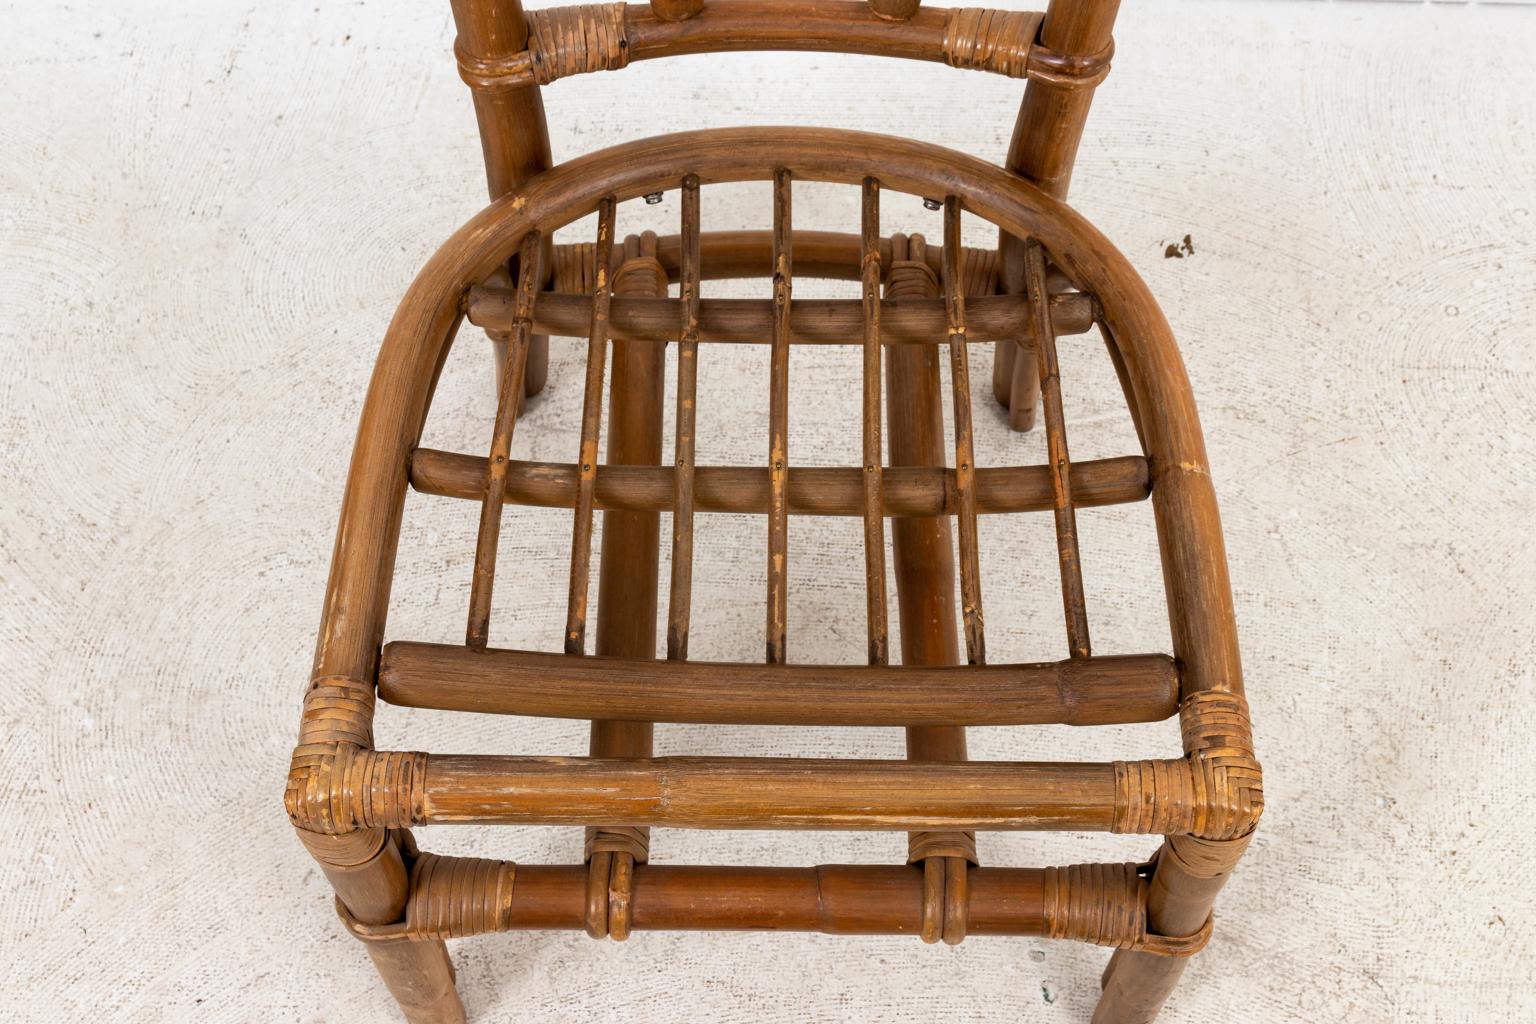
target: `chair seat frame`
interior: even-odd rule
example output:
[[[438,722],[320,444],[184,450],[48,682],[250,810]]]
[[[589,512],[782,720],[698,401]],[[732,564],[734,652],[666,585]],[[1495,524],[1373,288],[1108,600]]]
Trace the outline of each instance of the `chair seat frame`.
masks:
[[[1262,808],[1217,506],[1194,402],[1168,323],[1132,266],[1082,217],[1017,171],[916,141],[827,129],[755,128],[682,133],[625,144],[543,170],[536,145],[516,175],[497,163],[505,192],[438,249],[407,291],[379,350],[350,467],[315,662],[285,796],[289,817],[335,887],[340,917],[364,943],[410,1021],[463,1020],[443,939],[516,928],[583,928],[598,938],[651,928],[755,928],[914,934],[955,943],[969,934],[1039,935],[1115,946],[1096,1022],[1148,1021],[1211,932],[1211,902],[1248,844]],[[1151,497],[1172,634],[1172,653],[1109,658],[1092,655],[1076,540],[1075,508]],[[870,666],[861,669],[786,664],[786,528],[790,513],[860,515],[865,525]],[[988,665],[977,558],[976,517],[1037,509],[1055,515],[1069,658],[1036,665]],[[383,641],[406,491],[411,488],[482,503],[465,647]],[[687,661],[693,513],[721,509],[769,516],[766,665],[724,665]],[[504,501],[573,509],[571,594],[564,655],[490,649],[487,635]],[[650,530],[650,622],[655,623],[655,514],[674,513],[667,661],[585,654],[593,511],[619,517],[612,529]],[[650,827],[902,830],[910,833],[910,866],[698,867],[648,864]],[[593,757],[545,758],[374,750],[371,722],[377,697],[404,706],[593,719]],[[842,342],[864,346],[864,466],[850,470],[791,470],[786,454],[790,347]],[[698,344],[762,342],[771,344],[770,449],[765,467],[694,467],[692,432]],[[908,761],[651,757],[651,722],[906,725]],[[972,448],[967,348],[989,339],[1036,364],[1046,414],[1047,466],[977,469]],[[1062,764],[965,761],[964,725],[1154,721],[1179,716],[1183,756],[1165,760]],[[1055,339],[1096,326],[1104,333],[1143,452],[1075,465],[1067,454]],[[581,450],[571,465],[517,463],[510,448],[521,397],[538,389],[538,333],[583,334],[590,340]],[[499,340],[497,425],[487,459],[420,448],[438,374],[465,317]],[[955,586],[946,563],[913,555],[929,522],[957,524],[965,664],[949,667],[956,638],[903,637],[903,666],[888,665],[884,520],[891,519],[899,560],[929,570],[928,589],[897,587],[902,605]],[[658,436],[632,465],[596,465],[599,414],[608,346],[614,346],[614,419],[629,414],[619,395],[660,387],[659,358],[670,341],[680,358],[674,466],[660,466]],[[419,852],[413,825],[467,822],[587,826],[585,863],[540,867]],[[1021,869],[978,866],[974,830],[1091,830],[1164,836],[1149,862]],[[702,234],[697,213],[701,186],[753,180],[773,182],[775,226],[769,237]],[[861,189],[864,229],[860,239],[792,230],[792,182],[832,182]],[[947,348],[954,393],[953,469],[922,426],[899,420],[895,403],[936,385],[938,352]],[[943,198],[944,246],[878,233],[881,192]],[[614,239],[617,205],[672,189],[684,198],[677,238]],[[701,263],[716,277],[772,272],[773,299],[732,303],[699,298]],[[795,269],[862,280],[858,303],[793,301]],[[984,218],[1001,232],[998,254],[974,254],[959,246],[961,215]],[[497,104],[530,102],[521,79],[476,92],[483,131]],[[553,233],[596,211],[599,231],[591,247],[551,247]],[[882,451],[882,351],[893,394],[889,466]],[[599,13],[628,34],[656,14]],[[460,57],[476,35],[460,17]]]

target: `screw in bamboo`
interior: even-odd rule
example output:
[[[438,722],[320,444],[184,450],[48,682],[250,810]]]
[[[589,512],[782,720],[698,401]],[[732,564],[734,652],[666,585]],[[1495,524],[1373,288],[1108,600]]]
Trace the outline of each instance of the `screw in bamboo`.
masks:
[[[673,517],[668,616],[667,654],[668,660],[686,660],[690,627],[694,524],[694,470],[697,387],[697,367],[701,261],[699,178],[691,173],[683,179],[681,202],[681,237],[679,282],[681,322],[678,326],[678,359],[672,502]]]
[[[788,467],[789,349],[792,284],[792,180],[789,170],[777,169],[773,177],[773,287],[774,316],[770,362],[769,429],[770,506],[768,516],[766,659],[772,665],[786,660],[787,619],[788,502],[787,497]]]
[[[885,665],[889,661],[884,527],[883,458],[881,439],[882,397],[882,368],[880,298],[882,272],[879,251],[879,180],[869,176],[863,180],[861,209],[863,334],[862,405],[863,504],[868,651],[868,662],[873,665]]]
[[[529,232],[520,249],[519,263],[518,296],[508,359],[498,392],[498,404],[493,435],[487,462],[471,587],[466,643],[471,648],[484,649],[487,645],[495,570],[511,445],[522,398],[532,329],[532,313],[537,285],[541,278],[541,239],[538,232]]]
[[[1092,654],[1078,540],[1056,343],[1050,327],[1045,295],[1045,252],[1038,242],[1030,239],[1026,251],[1026,288],[1034,314],[1030,322],[1029,338],[1038,361],[1047,437],[1048,466],[1052,480],[1055,529],[1069,648],[1072,656],[1085,658]]]

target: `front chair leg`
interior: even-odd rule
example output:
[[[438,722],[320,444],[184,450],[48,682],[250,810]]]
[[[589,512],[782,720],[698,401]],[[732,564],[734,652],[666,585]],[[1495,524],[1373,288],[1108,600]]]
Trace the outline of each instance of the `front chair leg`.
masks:
[[[1169,836],[1158,853],[1148,895],[1148,924],[1155,933],[1172,936],[1193,935],[1204,927],[1210,916],[1213,902],[1249,842],[1250,836],[1225,841],[1183,836]],[[1092,1018],[1093,1024],[1151,1024],[1184,971],[1189,958],[1120,949],[1114,953],[1102,977],[1103,991]]]
[[[417,853],[409,832],[367,829],[336,836],[299,831],[300,838],[315,857],[353,921],[363,925],[389,925],[403,918],[409,890],[410,861]],[[408,1024],[465,1024],[465,1012],[455,985],[455,974],[444,943],[441,939],[397,942],[364,941],[365,945],[384,983],[399,1004]]]

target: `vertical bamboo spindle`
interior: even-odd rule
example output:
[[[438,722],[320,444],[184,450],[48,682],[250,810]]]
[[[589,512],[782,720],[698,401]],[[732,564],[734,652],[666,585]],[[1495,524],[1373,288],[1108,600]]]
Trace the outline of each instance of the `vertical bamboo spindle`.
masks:
[[[862,414],[864,475],[864,535],[866,574],[868,655],[870,664],[885,665],[889,659],[886,582],[881,424],[882,412],[882,353],[880,335],[880,291],[882,272],[880,257],[879,182],[871,177],[864,179],[861,226],[861,262],[864,335],[862,379],[863,389]]]
[[[787,441],[790,329],[790,308],[792,288],[792,249],[791,176],[788,170],[775,171],[774,184],[772,255],[774,316],[772,338],[769,408],[770,442],[769,448],[770,500],[768,543],[766,634],[766,660],[770,663],[783,663],[786,657],[788,512],[787,493],[788,464]]]
[[[984,624],[979,575],[973,429],[965,321],[959,198],[950,195],[944,202],[944,243],[942,255],[942,283],[945,295],[952,382],[956,461],[957,528],[959,541],[962,617],[968,664],[986,663]],[[1049,330],[1049,310],[1042,306]]]
[[[539,86],[532,85],[508,90],[483,82],[470,86],[482,144],[489,198],[495,200],[518,189],[525,181],[552,166],[549,136]],[[528,49],[528,23],[520,0],[451,0],[457,36],[455,49],[461,61],[494,62],[512,58]],[[531,335],[524,377],[525,394],[532,396],[542,391],[547,378],[548,337]],[[507,334],[491,333],[498,380],[504,375],[510,342]],[[551,266],[552,251],[549,236],[545,236],[541,264],[546,270]]]
[[[509,354],[498,391],[498,404],[490,451],[488,456],[485,488],[478,531],[466,636],[467,646],[482,650],[486,647],[507,473],[514,430],[522,398],[532,329],[534,299],[542,274],[541,239],[538,231],[530,231],[524,239],[520,250],[512,335],[509,344]]]
[[[610,297],[608,254],[612,253],[616,202],[610,195],[599,203],[587,360],[578,464],[578,482],[573,521],[567,619],[564,646],[566,654],[584,654],[590,572],[592,525],[605,366],[607,361]]]
[[[1055,198],[1065,198],[1095,86],[1029,79],[1017,118],[1005,164]],[[1088,57],[1101,53],[1109,44],[1120,0],[1050,0],[1039,31],[1039,44],[1067,57]],[[1018,342],[1004,341],[998,343],[994,365],[994,389],[997,399],[1010,410],[1010,425],[1016,430],[1031,429],[1040,392],[1037,361]],[[1022,290],[1024,240],[1000,232],[1000,278],[1003,290],[1014,295]]]
[[[1044,249],[1031,239],[1026,250],[1025,282],[1031,310],[1030,333],[1038,358],[1046,432],[1062,590],[1070,653],[1074,657],[1089,657],[1091,650],[1070,477],[1070,464],[1065,429],[1056,344],[1050,323],[1046,286]]]
[[[683,180],[681,212],[680,303],[682,309],[679,333],[674,465],[675,469],[667,658],[686,661],[690,626],[694,523],[694,475],[700,264],[699,178],[691,173]]]

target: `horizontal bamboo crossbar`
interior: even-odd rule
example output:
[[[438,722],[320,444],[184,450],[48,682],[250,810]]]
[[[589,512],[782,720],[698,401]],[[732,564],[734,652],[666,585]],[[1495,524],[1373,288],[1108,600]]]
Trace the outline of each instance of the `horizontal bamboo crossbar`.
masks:
[[[633,868],[627,902],[630,930],[723,930],[804,931],[843,935],[919,933],[923,913],[923,870],[914,866],[832,864],[809,867],[638,865]],[[1148,888],[1139,865],[1107,863],[1040,868],[970,868],[959,913],[970,934],[1071,939],[1171,956],[1187,956],[1202,948],[1209,936],[1209,926],[1185,938],[1151,934],[1146,927]],[[373,943],[458,937],[507,930],[582,929],[589,899],[586,865],[528,865],[426,854],[413,869],[404,921],[382,926],[361,924],[339,903],[338,910],[354,935]]]
[[[701,279],[713,280],[769,277],[772,271],[771,232],[759,229],[700,232],[699,267]],[[802,277],[856,281],[861,280],[862,242],[860,234],[819,230],[796,230],[791,233],[798,272]],[[997,291],[997,250],[965,247],[964,261],[971,294],[991,294]],[[658,235],[655,255],[674,284],[680,279],[683,247],[681,235]],[[591,261],[590,252],[585,245],[555,245],[555,263],[567,260]],[[889,268],[893,257],[893,239],[888,236],[879,240],[881,266]],[[941,249],[937,245],[928,247],[922,258],[936,274],[940,269]],[[1057,272],[1052,289],[1059,292],[1070,287],[1070,282]],[[610,264],[615,267],[625,258],[621,248],[611,251]]]
[[[1060,87],[1094,86],[1108,73],[1111,46],[1089,57],[1066,55],[1036,42],[1042,15],[1038,12],[1009,12],[970,8],[929,8],[900,23],[882,19],[858,0],[714,0],[696,16],[680,22],[657,17],[647,5],[614,3],[540,9],[529,14],[529,50],[498,59],[472,54],[461,45],[456,48],[462,79],[479,93],[493,93],[549,83],[571,75],[624,68],[632,61],[711,52],[769,50],[858,53],[941,63],[1018,78],[1039,78]]]
[[[789,470],[788,490],[789,512],[801,515],[860,516],[864,513],[862,469],[840,467],[796,467]],[[1139,455],[1072,463],[1071,476],[1075,504],[1080,508],[1141,501],[1151,492],[1147,461]],[[659,512],[674,510],[674,467],[605,465],[596,474],[595,508]],[[889,466],[884,470],[883,499],[885,516],[928,516],[953,514],[955,508],[954,471],[938,467]],[[700,466],[694,470],[694,507],[699,512],[765,513],[769,506],[769,481],[766,467]],[[1053,506],[1051,480],[1046,467],[985,467],[976,471],[976,512],[984,514],[1050,510]],[[483,492],[486,465],[483,457],[418,448],[410,460],[410,484],[418,491],[443,496],[478,500]],[[570,509],[576,500],[578,468],[570,464],[512,460],[506,472],[506,499],[517,504]]]
[[[770,342],[775,307],[771,299],[704,299],[699,302],[698,335],[699,341],[754,344]],[[796,344],[859,344],[862,340],[863,310],[861,300],[793,300],[790,315],[790,342]],[[618,340],[669,342],[678,340],[681,301],[675,298],[617,297],[611,300],[609,331]],[[880,302],[881,343],[939,345],[947,340],[945,300],[903,299]],[[966,341],[971,343],[1015,339],[1032,311],[1025,294],[974,297],[966,301]],[[591,297],[545,292],[535,306],[534,325],[539,332],[562,337],[586,337]],[[467,303],[467,320],[493,333],[510,330],[515,296],[508,289],[482,285],[471,290]],[[1074,292],[1050,297],[1052,329],[1060,337],[1088,332],[1095,322],[1091,297]]]
[[[395,642],[384,647],[379,677],[379,697],[393,704],[412,707],[548,717],[719,724],[828,725],[864,726],[1069,724],[1094,725],[1158,721],[1174,715],[1178,706],[1178,673],[1172,658],[1159,654],[1071,659],[1055,663],[978,666],[839,666],[735,664],[584,657],[510,650],[472,651],[462,646]]]
[[[668,757],[647,759],[450,755],[421,755],[420,777],[412,793],[416,823],[490,823],[583,826],[608,825],[714,829],[827,829],[873,831],[931,829],[1112,831],[1117,819],[1117,774],[1115,765],[983,762],[938,764],[895,761],[775,758]]]

